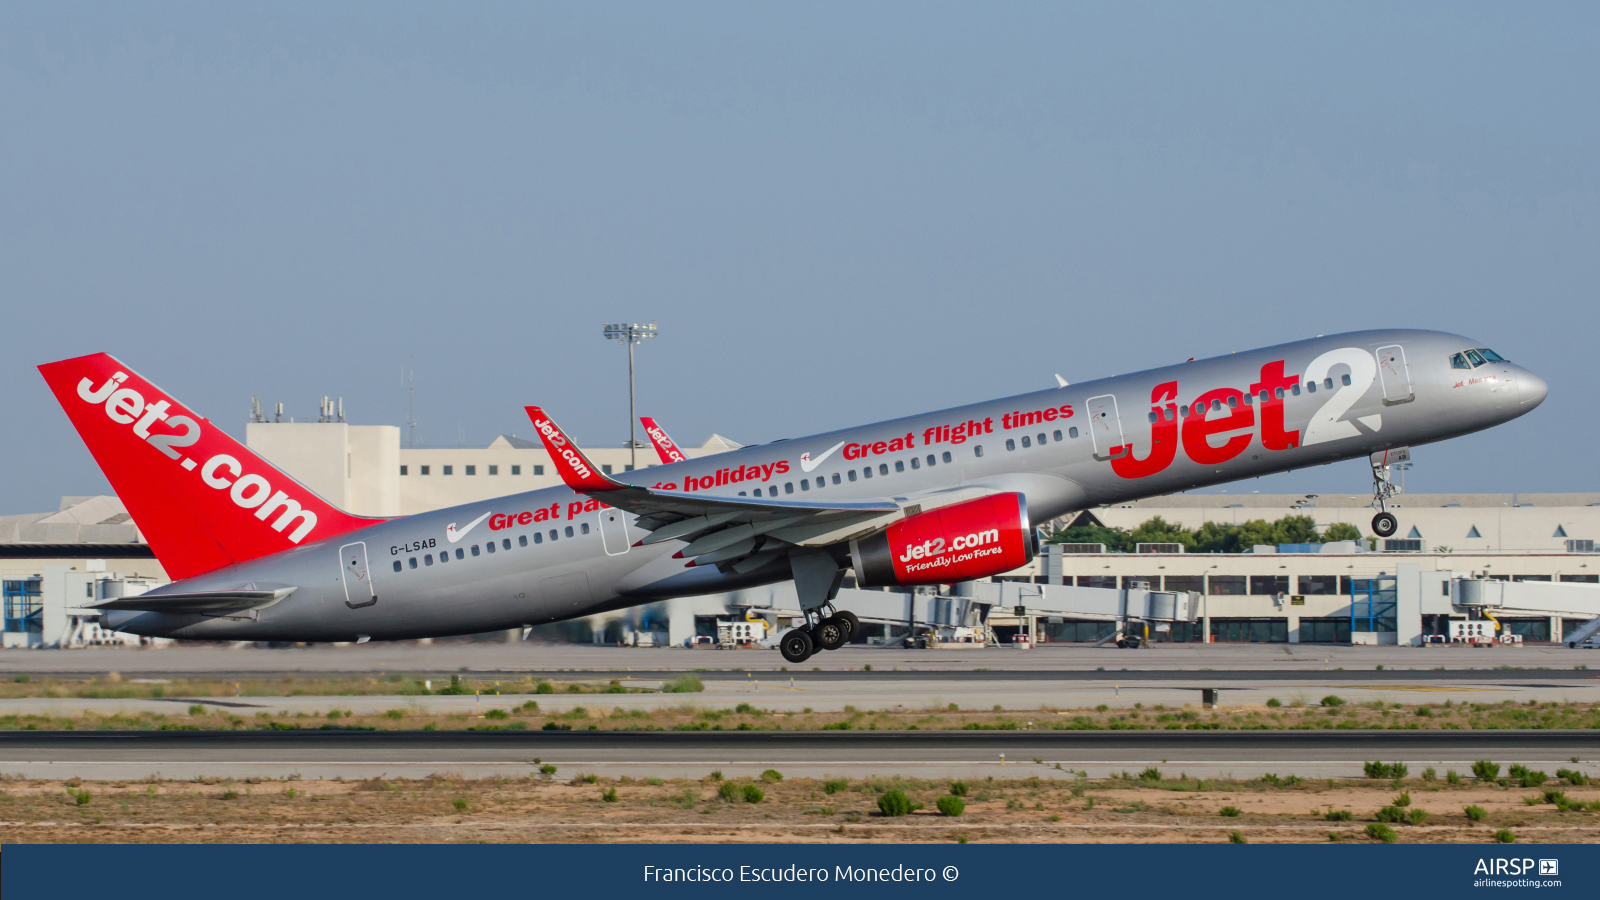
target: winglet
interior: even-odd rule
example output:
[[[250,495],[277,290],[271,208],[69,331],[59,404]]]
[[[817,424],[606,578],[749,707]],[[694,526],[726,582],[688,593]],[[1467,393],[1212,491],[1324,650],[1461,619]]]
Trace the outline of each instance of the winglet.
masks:
[[[1058,373],[1054,375],[1058,384],[1058,388],[1064,388],[1069,386],[1069,382]]]
[[[554,464],[566,485],[576,491],[587,493],[620,490],[626,486],[611,479],[587,459],[577,447],[541,408],[528,405],[525,409],[551,457]]]
[[[652,417],[640,417],[640,421],[651,440],[655,450],[662,462],[667,464],[687,461],[687,457]]]

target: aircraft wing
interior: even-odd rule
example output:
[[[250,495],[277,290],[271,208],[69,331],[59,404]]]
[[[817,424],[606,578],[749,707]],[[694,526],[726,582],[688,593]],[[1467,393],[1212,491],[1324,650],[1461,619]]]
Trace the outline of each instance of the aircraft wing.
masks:
[[[711,496],[679,491],[667,491],[615,481],[593,464],[539,406],[525,408],[564,482],[573,490],[637,515],[636,526],[651,533],[639,545],[679,539],[689,544],[676,555],[690,560],[689,565],[726,565],[742,573],[759,568],[793,547],[831,544],[876,528],[902,515],[900,505],[888,499],[823,503],[752,497]]]

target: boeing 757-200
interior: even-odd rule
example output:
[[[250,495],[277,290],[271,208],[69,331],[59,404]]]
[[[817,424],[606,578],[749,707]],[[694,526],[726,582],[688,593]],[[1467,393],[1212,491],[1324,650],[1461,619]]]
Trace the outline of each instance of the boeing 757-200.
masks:
[[[863,587],[947,584],[1009,572],[1029,562],[1037,550],[1034,523],[1099,506],[1353,458],[1373,461],[1376,535],[1395,533],[1386,464],[1420,445],[1475,432],[1523,415],[1544,401],[1548,386],[1539,377],[1464,336],[1420,330],[1381,330],[1320,337],[611,475],[596,469],[540,406],[526,408],[565,485],[394,519],[361,518],[337,509],[107,354],[48,363],[39,369],[174,582],[139,596],[96,602],[105,627],[142,635],[205,640],[364,641],[476,633],[557,621],[674,597],[713,593],[793,579],[805,619],[779,639],[780,650],[791,663],[851,640],[857,618],[832,603],[848,569]]]

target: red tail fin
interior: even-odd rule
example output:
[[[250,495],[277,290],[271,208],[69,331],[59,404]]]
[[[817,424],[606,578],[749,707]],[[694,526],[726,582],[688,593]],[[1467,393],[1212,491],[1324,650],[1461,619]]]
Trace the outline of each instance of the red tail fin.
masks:
[[[686,461],[687,457],[652,417],[640,417],[640,420],[649,436],[656,451],[663,463],[673,463]]]
[[[168,574],[177,580],[284,550],[357,528],[375,521],[352,516],[331,505],[105,353],[39,365],[41,373]]]
[[[607,476],[584,456],[578,448],[540,407],[528,405],[525,409],[551,457],[553,463],[569,488],[584,493],[612,491],[626,487]]]

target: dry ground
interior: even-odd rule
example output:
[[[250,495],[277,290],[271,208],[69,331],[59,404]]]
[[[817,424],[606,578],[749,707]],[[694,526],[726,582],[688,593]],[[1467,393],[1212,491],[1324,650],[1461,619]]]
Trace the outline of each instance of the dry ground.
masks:
[[[563,772],[516,779],[467,780],[441,775],[418,781],[175,781],[107,782],[6,780],[0,783],[0,830],[9,842],[298,842],[707,842],[820,842],[1195,843],[1227,842],[1233,832],[1250,843],[1368,842],[1367,825],[1402,792],[1428,816],[1423,824],[1393,825],[1400,843],[1488,842],[1501,829],[1510,829],[1518,842],[1593,842],[1600,839],[1600,812],[1554,807],[1541,789],[1427,779],[1342,781],[1198,781],[1148,773],[1105,781],[986,780],[968,784],[965,812],[956,818],[937,814],[934,802],[951,791],[951,783],[886,779],[821,781],[805,779],[740,781],[727,802],[719,780],[593,780]],[[897,788],[925,808],[901,818],[881,815],[877,800]],[[1600,811],[1600,790],[1551,782],[1543,785]],[[757,803],[743,800],[744,786],[755,785],[765,794]],[[1471,821],[1463,811],[1470,805],[1484,809],[1483,821]],[[1349,821],[1329,820],[1328,813],[1345,809],[1353,815]]]

